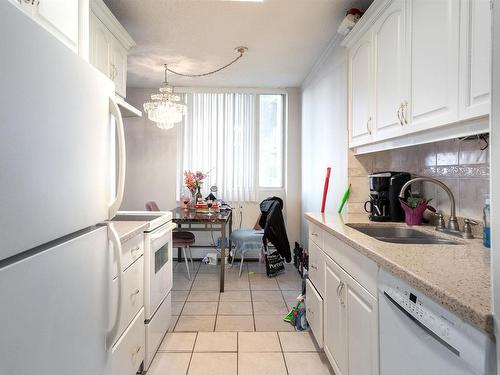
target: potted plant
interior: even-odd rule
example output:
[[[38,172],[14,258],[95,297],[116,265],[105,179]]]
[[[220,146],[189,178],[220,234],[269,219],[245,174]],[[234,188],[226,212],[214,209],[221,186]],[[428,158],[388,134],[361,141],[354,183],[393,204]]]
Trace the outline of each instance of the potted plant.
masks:
[[[433,212],[435,209],[427,204],[432,200],[419,197],[409,196],[406,201],[400,197],[400,202],[403,209],[405,213],[405,223],[408,225],[422,225],[423,215],[426,209],[430,208]]]

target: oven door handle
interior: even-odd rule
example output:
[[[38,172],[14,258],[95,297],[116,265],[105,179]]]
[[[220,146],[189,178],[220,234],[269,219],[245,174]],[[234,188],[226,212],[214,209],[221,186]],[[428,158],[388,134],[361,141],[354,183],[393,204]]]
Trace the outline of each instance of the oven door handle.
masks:
[[[460,357],[460,351],[455,348],[448,343],[427,327],[424,324],[414,317],[392,298],[388,293],[384,291],[384,296],[395,306],[411,320],[419,327],[425,332],[433,338],[439,343],[450,351],[457,356]]]
[[[151,240],[154,241],[165,236],[168,232],[172,232],[173,230],[177,228],[177,225],[172,223],[172,224],[167,225],[166,228],[158,232],[155,232],[151,233]]]

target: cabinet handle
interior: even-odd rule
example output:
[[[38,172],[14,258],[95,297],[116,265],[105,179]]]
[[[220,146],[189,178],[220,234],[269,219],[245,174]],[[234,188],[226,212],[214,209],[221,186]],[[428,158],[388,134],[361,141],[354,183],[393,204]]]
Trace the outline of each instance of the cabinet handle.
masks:
[[[131,296],[134,296],[139,294],[140,292],[140,290],[139,289],[135,289],[131,294]]]
[[[370,123],[372,119],[372,117],[370,116],[366,124],[366,126],[367,130],[370,135],[372,134],[372,130],[371,129]]]
[[[309,313],[313,315],[314,315],[314,312],[310,310],[312,309],[308,308],[307,311]]]
[[[401,103],[397,111],[397,115],[400,125],[403,126],[404,124],[402,118],[402,116],[403,104]]]
[[[318,233],[312,232],[311,235],[315,237],[318,237],[320,235]]]
[[[141,246],[136,246],[134,247],[129,251],[133,254],[138,251],[139,251],[140,247]]]
[[[313,264],[311,264],[311,268],[316,270],[319,268]]]
[[[341,296],[342,291],[345,285],[345,284],[342,280],[339,284],[339,286],[337,288],[337,294],[342,305],[344,305],[344,302]]]
[[[406,101],[404,101],[402,105],[402,117],[405,124],[408,125],[407,116],[407,112],[408,102]]]

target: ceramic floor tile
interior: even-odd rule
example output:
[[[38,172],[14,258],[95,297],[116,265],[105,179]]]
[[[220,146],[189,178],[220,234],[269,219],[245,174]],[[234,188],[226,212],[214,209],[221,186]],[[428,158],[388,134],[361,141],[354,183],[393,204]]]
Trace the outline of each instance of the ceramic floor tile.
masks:
[[[193,282],[187,279],[183,278],[181,279],[174,279],[173,284],[172,290],[175,291],[188,291],[190,290]]]
[[[219,303],[218,315],[253,315],[252,307],[252,302],[228,301],[223,301]]]
[[[309,352],[322,351],[317,345],[315,340],[311,332],[278,332],[279,336],[283,350],[283,352]]]
[[[188,371],[188,375],[237,375],[237,353],[193,353]]]
[[[254,277],[256,276],[260,276],[256,274],[251,277],[250,278],[250,284],[251,290],[280,290],[276,280],[272,278],[268,278],[264,276],[264,277],[260,278]]]
[[[169,328],[168,327],[168,332],[173,332],[175,328],[175,326],[179,317],[180,316],[175,315],[172,315]]]
[[[243,291],[224,291],[226,292],[220,294],[220,301],[251,301],[251,298],[250,291],[245,290]]]
[[[237,352],[237,332],[199,332],[196,340],[196,344],[194,350],[196,352]]]
[[[281,291],[261,291],[255,290],[253,291],[252,292],[252,301],[256,302],[269,301],[281,301],[283,298]]]
[[[255,315],[255,323],[256,331],[262,331],[266,332],[273,331],[278,331],[282,332],[291,331],[295,332],[295,329],[290,323],[283,321],[284,314],[278,314],[276,315]]]
[[[254,323],[253,316],[249,315],[245,316],[236,316],[222,315],[218,315],[216,324],[215,331],[254,331]]]
[[[215,321],[217,316],[213,316],[180,316],[177,322],[174,332],[195,332],[199,331],[210,332],[214,330]]]
[[[204,264],[201,264],[198,270],[198,273],[215,273],[219,274],[220,272],[220,263],[216,266]]]
[[[218,302],[190,302],[186,302],[182,311],[182,316],[189,315],[193,315],[197,316],[204,315],[217,315],[217,310]]]
[[[302,284],[302,280],[294,280],[278,279],[277,281],[280,289],[284,291],[287,290],[296,290],[301,288]]]
[[[196,276],[196,280],[205,280],[218,281],[220,277],[221,276],[217,273],[198,273]]]
[[[240,332],[238,335],[238,351],[250,353],[255,352],[281,352],[281,347],[279,341],[278,336],[276,332]]]
[[[297,298],[301,293],[302,292],[298,289],[296,290],[288,290],[282,291],[282,294],[285,300],[287,301],[296,300]]]
[[[180,315],[182,310],[185,303],[186,302],[172,302],[172,315]]]
[[[162,352],[190,352],[193,350],[194,344],[198,333],[179,333],[167,333],[160,346],[159,351]]]
[[[265,264],[257,262],[248,262],[247,264],[248,272],[253,272],[257,274],[265,274],[266,272],[266,268]]]
[[[255,375],[259,374],[272,375],[287,375],[287,373],[282,352],[274,353],[243,353],[241,351],[238,355],[238,375]]]
[[[187,299],[189,292],[190,291],[177,290],[173,290],[171,293],[172,302],[183,302]]]
[[[289,312],[283,300],[280,301],[268,302],[267,301],[257,302],[253,302],[254,312],[255,315],[264,315],[281,314],[285,314]]]
[[[192,288],[192,290],[197,291],[218,291],[219,289],[219,281],[217,280],[208,280],[198,279],[194,281]]]
[[[185,375],[188,369],[189,363],[190,363],[191,353],[157,353],[153,360],[151,366],[148,371],[148,375]]]
[[[250,285],[248,281],[249,280],[234,280],[226,279],[225,282],[225,290],[230,291],[239,291],[250,290]]]
[[[219,299],[219,292],[217,291],[206,291],[194,290],[190,292],[188,298],[187,296],[187,301],[190,302],[217,302]]]
[[[286,353],[284,354],[287,367],[289,375],[302,375],[306,374],[323,375],[335,375],[324,353],[314,353]]]

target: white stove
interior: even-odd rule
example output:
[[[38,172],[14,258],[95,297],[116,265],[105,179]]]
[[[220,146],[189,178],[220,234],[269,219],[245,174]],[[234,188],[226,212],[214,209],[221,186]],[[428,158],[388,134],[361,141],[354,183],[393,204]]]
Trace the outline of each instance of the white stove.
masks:
[[[146,345],[144,369],[148,369],[169,327],[171,318],[171,291],[173,282],[172,241],[172,231],[177,227],[172,221],[172,212],[152,211],[139,212],[135,211],[119,211],[112,221],[139,221],[149,223],[144,231],[144,299],[145,319]]]

